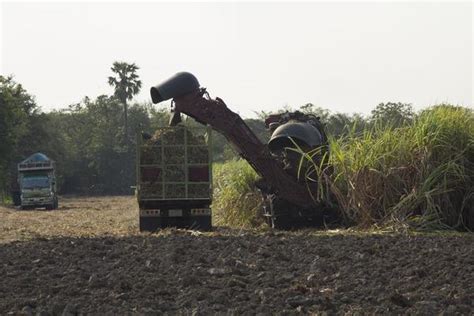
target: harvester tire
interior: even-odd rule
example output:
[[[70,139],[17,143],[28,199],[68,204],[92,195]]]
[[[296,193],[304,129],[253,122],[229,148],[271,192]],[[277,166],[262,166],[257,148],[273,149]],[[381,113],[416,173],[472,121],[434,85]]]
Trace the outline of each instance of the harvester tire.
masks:
[[[332,210],[325,211],[323,207],[320,208],[322,209],[304,210],[286,201],[275,196],[267,196],[264,200],[264,204],[267,223],[272,229],[283,230],[298,229],[310,227],[324,227],[328,223],[335,223],[337,220],[337,214]]]
[[[282,200],[274,196],[269,202],[269,206],[270,216],[267,217],[269,226],[273,229],[282,230],[287,230],[292,228],[292,219],[288,211],[286,203]]]

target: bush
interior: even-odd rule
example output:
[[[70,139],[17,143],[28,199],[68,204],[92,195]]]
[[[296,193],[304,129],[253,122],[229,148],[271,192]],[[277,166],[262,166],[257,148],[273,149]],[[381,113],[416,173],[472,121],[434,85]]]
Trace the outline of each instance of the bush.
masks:
[[[446,105],[440,105],[421,112],[412,123],[405,127],[395,128],[388,126],[377,126],[365,131],[361,137],[350,135],[343,139],[331,139],[331,163],[335,172],[330,176],[331,190],[337,200],[342,216],[348,223],[367,227],[374,224],[387,225],[398,223],[406,224],[418,228],[464,228],[468,225],[473,227],[474,203],[474,112],[470,109]]]
[[[223,163],[215,164],[213,169],[214,177],[214,194],[213,201],[214,224],[237,227],[254,227],[263,224],[262,207],[262,201],[261,196],[254,184],[258,177],[256,173],[245,160],[233,160]]]

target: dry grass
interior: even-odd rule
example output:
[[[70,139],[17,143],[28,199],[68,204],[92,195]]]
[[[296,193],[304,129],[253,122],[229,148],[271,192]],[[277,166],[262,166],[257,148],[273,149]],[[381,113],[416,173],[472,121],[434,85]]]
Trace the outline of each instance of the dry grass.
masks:
[[[321,170],[321,166],[314,164],[305,176],[314,178],[314,174],[318,174],[320,186],[318,193],[321,199],[331,199],[337,201],[339,212],[347,224],[363,228],[384,227],[414,228],[420,230],[456,229],[461,230],[474,230],[474,111],[468,108],[446,105],[439,105],[420,112],[412,123],[395,128],[389,124],[377,124],[363,131],[362,135],[352,133],[342,139],[331,139],[330,176]],[[312,161],[313,155],[318,155],[318,150],[303,155],[305,160]]]
[[[61,197],[59,203],[59,209],[51,211],[40,209],[25,211],[0,206],[0,243],[38,238],[65,237],[72,237],[119,236],[138,234],[138,207],[134,196],[109,196],[107,197]]]
[[[135,196],[110,196],[88,197],[71,196],[67,197],[60,197],[60,206],[58,210],[49,211],[42,209],[24,211],[0,205],[0,245],[16,241],[26,241],[36,239],[44,239],[68,237],[102,237],[106,236],[119,237],[144,235],[151,236],[148,232],[140,233],[138,227],[138,207]],[[181,234],[202,235],[211,237],[224,236],[239,236],[243,234],[257,234],[265,233],[265,230],[253,229],[244,230],[227,227],[217,227],[211,232],[203,232],[180,230],[169,228],[153,234],[153,236],[166,236],[170,234]],[[219,225],[218,221],[214,214],[213,223]]]
[[[100,197],[61,197],[59,210],[47,211],[43,209],[24,211],[10,207],[0,206],[0,245],[16,241],[22,241],[69,237],[78,238],[97,237],[156,236],[154,237],[180,234],[212,237],[227,236],[277,236],[290,238],[309,237],[353,236],[390,235],[401,231],[376,229],[370,230],[349,229],[323,230],[306,229],[292,232],[272,231],[265,226],[256,228],[249,227],[242,230],[242,224],[230,227],[220,227],[219,214],[214,214],[213,222],[216,228],[211,232],[199,232],[171,229],[167,229],[154,234],[140,233],[138,229],[138,206],[134,196],[104,196]],[[467,236],[462,234],[453,232],[432,232],[434,236]],[[409,231],[403,232],[411,235]]]
[[[248,163],[244,160],[233,160],[220,164],[215,164],[213,170],[214,174],[213,211],[213,220],[215,224],[228,226],[238,228],[246,228],[259,227],[263,223],[262,208],[263,208],[261,194],[257,190],[254,184],[258,177],[256,173]]]

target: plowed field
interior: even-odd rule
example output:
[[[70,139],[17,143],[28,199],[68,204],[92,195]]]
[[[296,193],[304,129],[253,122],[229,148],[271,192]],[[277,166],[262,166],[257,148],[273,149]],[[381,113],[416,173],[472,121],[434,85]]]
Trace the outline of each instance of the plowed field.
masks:
[[[137,233],[137,208],[133,197],[61,198],[59,210],[51,211],[40,210],[24,211],[0,207],[0,314],[66,315],[83,314],[202,314],[331,314],[415,314],[432,315],[442,313],[447,315],[472,314],[474,309],[474,234],[432,234],[428,235],[359,233],[308,230],[296,232],[249,231],[223,228],[207,233],[169,229],[157,234]]]

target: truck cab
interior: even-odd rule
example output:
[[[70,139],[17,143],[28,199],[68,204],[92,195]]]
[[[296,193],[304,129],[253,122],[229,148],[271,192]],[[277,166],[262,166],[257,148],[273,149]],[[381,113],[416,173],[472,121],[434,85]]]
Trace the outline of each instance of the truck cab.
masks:
[[[41,153],[35,153],[20,163],[18,165],[18,182],[20,190],[20,205],[21,209],[30,209],[40,207],[44,207],[49,210],[58,208],[58,200],[56,186],[55,167],[55,163],[45,155]]]

